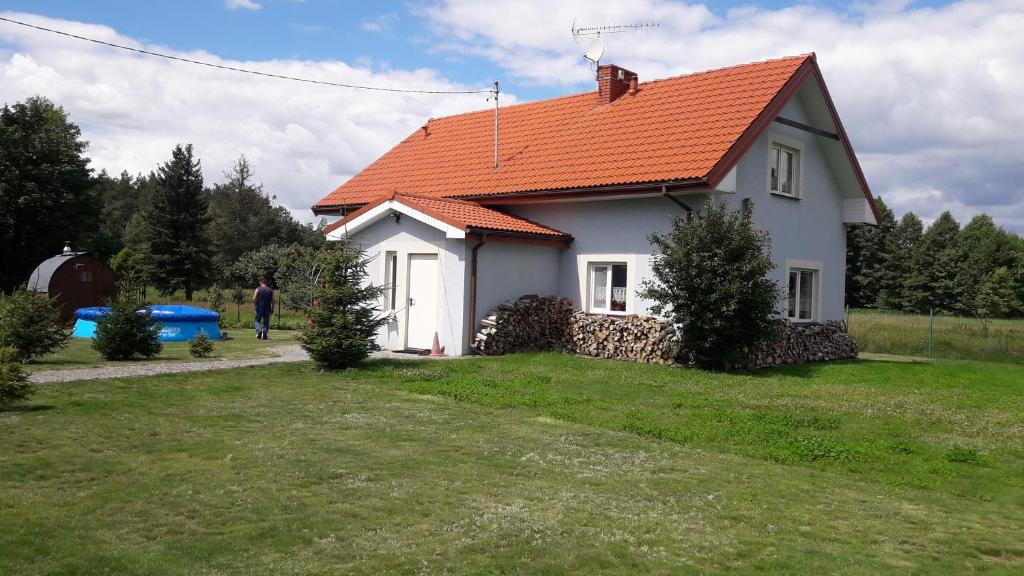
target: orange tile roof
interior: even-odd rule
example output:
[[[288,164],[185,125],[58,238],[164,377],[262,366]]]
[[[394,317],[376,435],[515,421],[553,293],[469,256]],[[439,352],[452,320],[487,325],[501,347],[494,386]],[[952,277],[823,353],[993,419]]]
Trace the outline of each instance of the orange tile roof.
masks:
[[[625,94],[609,104],[599,104],[595,92],[503,107],[500,114],[500,168],[493,169],[494,112],[487,110],[433,119],[320,201],[314,208],[362,204],[395,190],[430,197],[463,197],[653,182],[706,179],[796,73],[814,55],[803,55],[641,83],[636,94]]]
[[[571,240],[571,236],[563,232],[539,224],[528,219],[485,207],[473,202],[463,200],[420,196],[397,193],[393,193],[379,198],[327,227],[324,233],[328,233],[341,227],[386,201],[394,200],[464,231],[489,231],[530,235],[562,240]]]

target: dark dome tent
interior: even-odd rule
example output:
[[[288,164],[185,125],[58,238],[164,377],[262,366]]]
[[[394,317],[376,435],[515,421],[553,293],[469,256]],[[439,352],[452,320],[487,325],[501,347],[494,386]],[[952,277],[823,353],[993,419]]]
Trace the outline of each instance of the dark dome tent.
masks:
[[[100,306],[116,293],[116,274],[105,262],[85,252],[75,252],[67,245],[62,253],[43,261],[32,273],[28,281],[28,290],[43,293],[55,299],[62,305],[61,318],[66,321],[73,320],[77,308]]]

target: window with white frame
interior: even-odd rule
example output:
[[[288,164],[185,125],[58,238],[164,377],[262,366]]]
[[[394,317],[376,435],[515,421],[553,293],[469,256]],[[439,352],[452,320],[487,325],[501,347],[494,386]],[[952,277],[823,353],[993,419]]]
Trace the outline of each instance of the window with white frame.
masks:
[[[616,263],[591,263],[589,267],[590,286],[589,311],[596,313],[625,313],[627,304],[627,265],[623,263]]]
[[[386,288],[385,301],[385,310],[395,310],[397,301],[397,279],[398,259],[397,252],[391,251],[385,252],[385,277],[384,284]]]
[[[787,316],[792,321],[812,321],[817,317],[818,287],[819,270],[800,268],[789,268],[788,289]]]
[[[799,186],[800,180],[800,150],[796,147],[773,141],[771,145],[769,159],[769,192],[798,198],[800,194]]]

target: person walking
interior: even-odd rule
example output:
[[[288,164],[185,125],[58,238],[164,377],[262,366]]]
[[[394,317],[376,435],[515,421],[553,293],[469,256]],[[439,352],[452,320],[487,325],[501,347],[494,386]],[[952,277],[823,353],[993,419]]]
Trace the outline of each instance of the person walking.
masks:
[[[254,324],[258,339],[267,340],[270,320],[273,308],[274,291],[268,286],[265,278],[259,279],[259,286],[255,291],[253,295],[253,302],[255,313],[254,320]]]

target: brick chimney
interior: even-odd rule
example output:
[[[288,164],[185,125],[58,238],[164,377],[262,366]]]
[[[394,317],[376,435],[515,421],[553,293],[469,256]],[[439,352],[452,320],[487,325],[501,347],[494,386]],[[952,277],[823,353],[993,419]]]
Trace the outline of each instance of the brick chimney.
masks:
[[[632,89],[635,91],[638,80],[637,74],[615,65],[609,64],[599,65],[597,70],[598,92],[598,99],[599,103],[604,104],[611,103]]]

